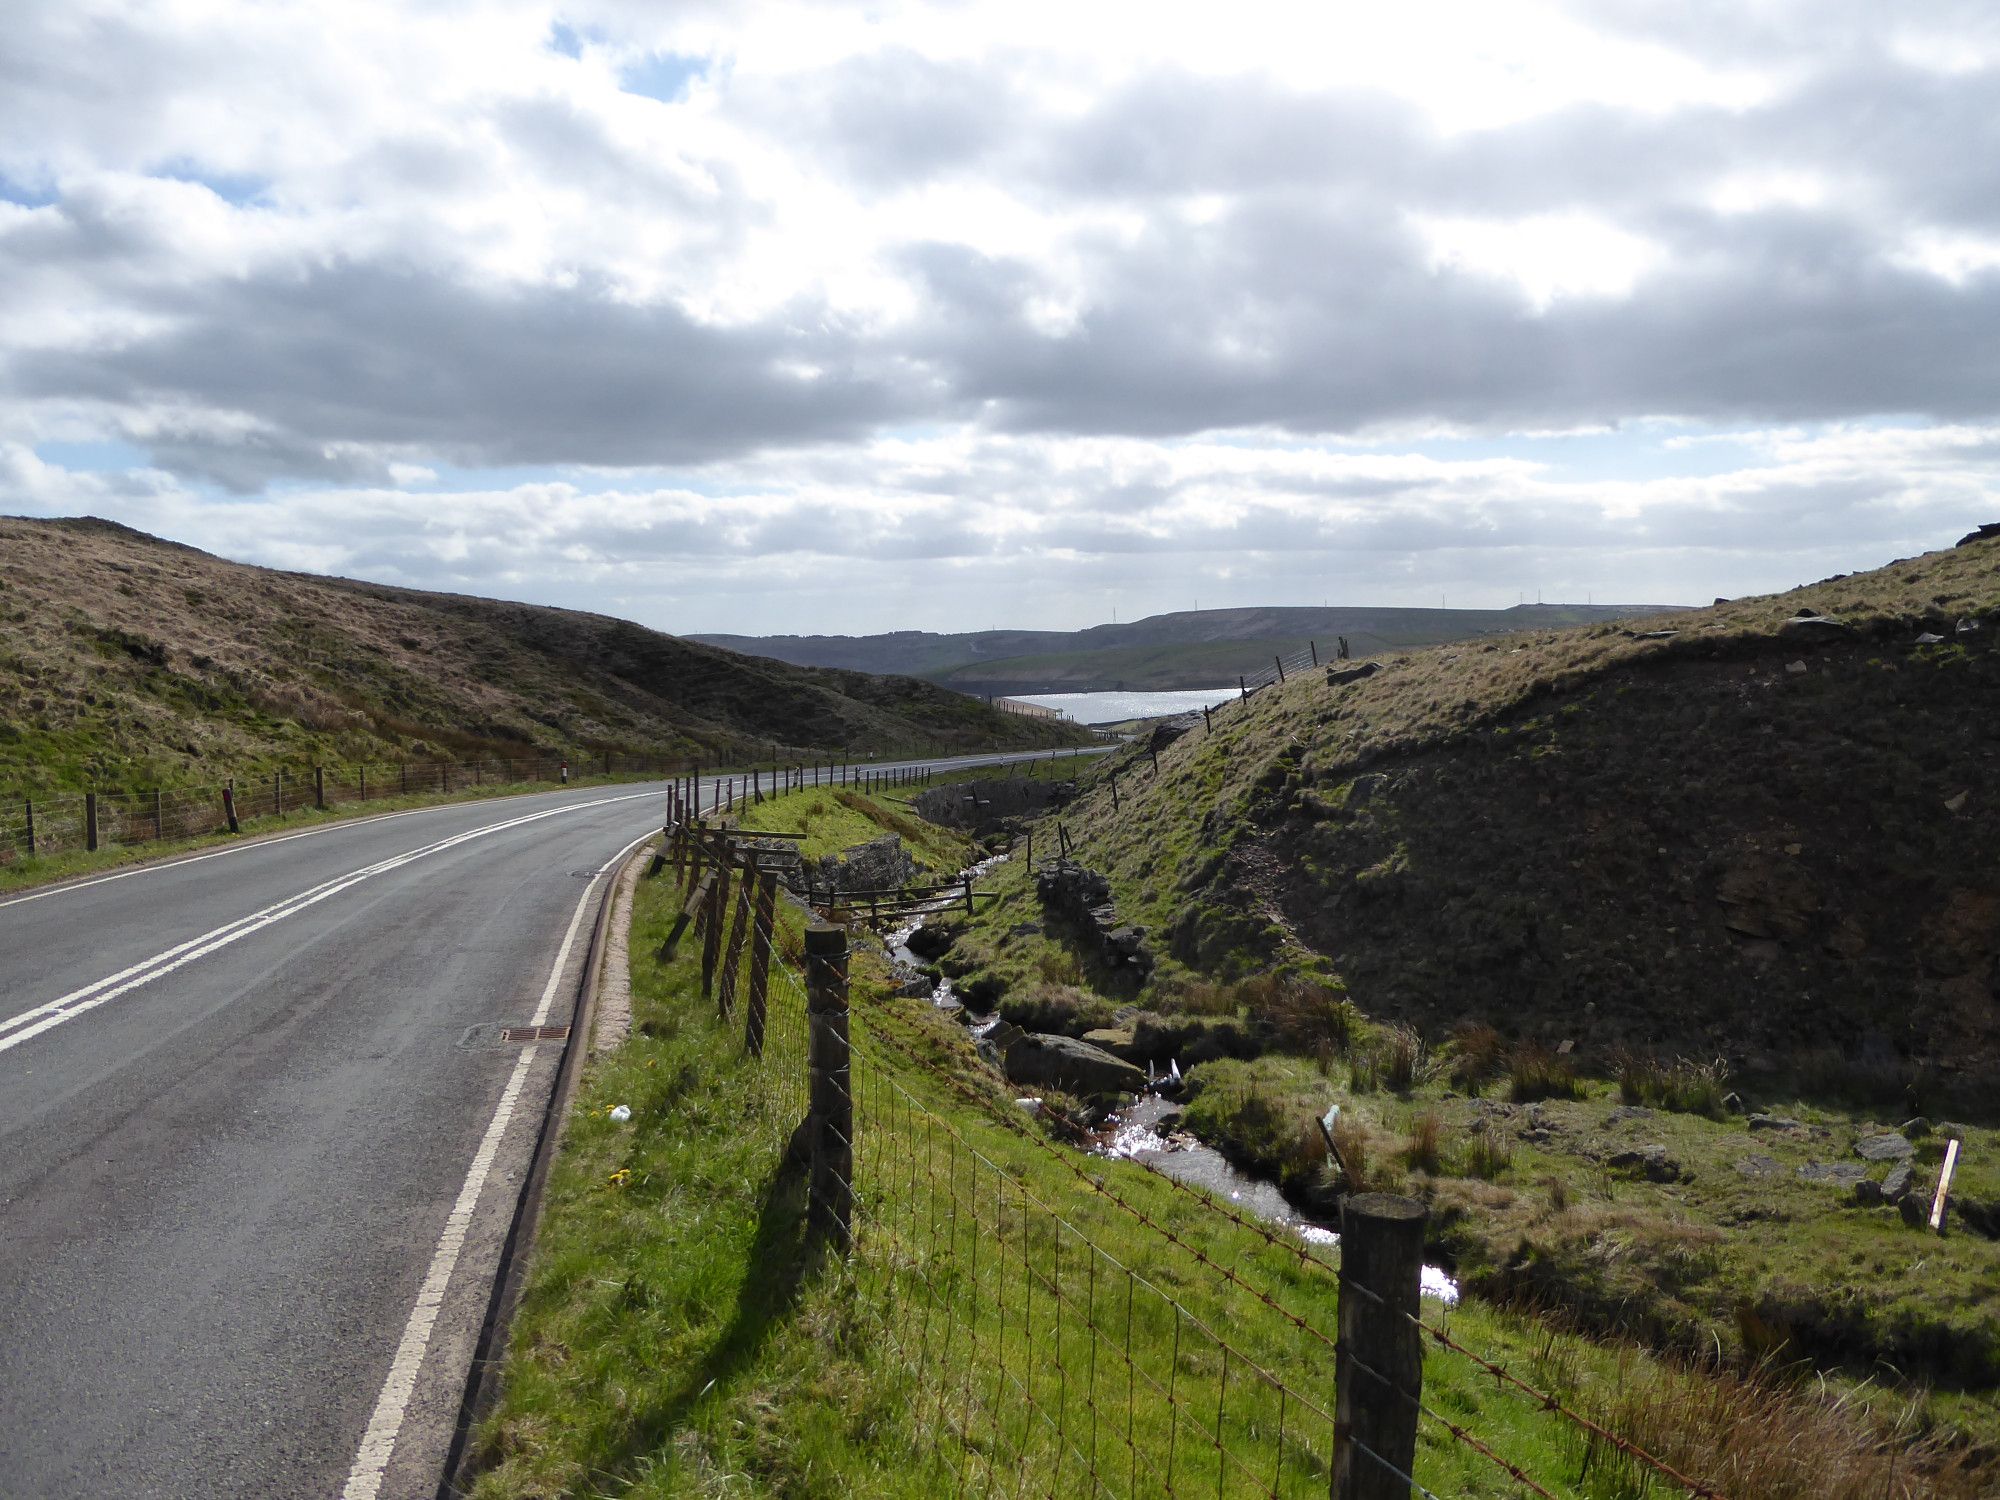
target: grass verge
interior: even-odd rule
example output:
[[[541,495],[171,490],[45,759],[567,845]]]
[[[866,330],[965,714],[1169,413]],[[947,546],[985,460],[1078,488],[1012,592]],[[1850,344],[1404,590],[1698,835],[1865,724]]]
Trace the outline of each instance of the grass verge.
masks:
[[[589,1065],[555,1166],[497,1408],[474,1437],[475,1495],[490,1500],[559,1496],[932,1495],[954,1486],[1085,1494],[1093,1468],[1113,1494],[1160,1492],[1171,1467],[1182,1490],[1324,1495],[1327,1484],[1325,1427],[1300,1404],[1284,1409],[1253,1367],[1330,1412],[1336,1288],[1323,1253],[1234,1223],[1206,1199],[1129,1163],[1082,1157],[1052,1142],[975,1063],[960,1028],[918,1003],[890,1000],[879,960],[858,948],[854,960],[857,1246],[846,1261],[815,1253],[805,1237],[803,1180],[785,1145],[803,1110],[803,1009],[795,987],[775,982],[764,1057],[746,1057],[739,1024],[702,997],[691,945],[666,964],[655,957],[675,903],[671,881],[642,882],[632,931],[635,1031],[625,1047]],[[1848,1485],[1798,1435],[1822,1406],[1760,1386],[1758,1441],[1702,1378],[1628,1350],[1611,1350],[1495,1308],[1426,1306],[1428,1319],[1574,1403],[1605,1413],[1643,1389],[1651,1440],[1726,1487],[1743,1451],[1757,1455],[1760,1496],[1972,1495],[1930,1476],[1921,1489],[1854,1442],[1851,1419],[1836,1450],[1859,1478]],[[1433,1353],[1426,1368],[1426,1403],[1562,1493],[1632,1500],[1653,1491],[1613,1453],[1457,1357]],[[1504,1472],[1428,1422],[1416,1475],[1437,1492],[1494,1498],[1519,1492]],[[795,954],[803,914],[785,909],[776,948]]]

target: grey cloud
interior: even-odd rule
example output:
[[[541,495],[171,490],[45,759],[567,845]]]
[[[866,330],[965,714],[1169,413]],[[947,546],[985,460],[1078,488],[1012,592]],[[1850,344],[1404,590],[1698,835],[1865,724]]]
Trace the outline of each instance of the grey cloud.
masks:
[[[408,446],[464,464],[690,464],[771,444],[854,437],[917,409],[907,374],[806,308],[790,321],[736,331],[703,327],[675,309],[621,305],[594,287],[486,292],[438,277],[352,264],[295,276],[269,275],[157,295],[152,307],[177,319],[174,330],[114,350],[26,350],[10,360],[8,383],[16,393],[143,405],[167,397],[258,417],[278,436],[257,448],[187,436],[171,452],[186,464],[199,446],[224,448],[193,469],[244,487],[288,473],[283,461],[331,444]],[[817,380],[799,380],[778,368],[788,359],[810,362],[826,372]]]

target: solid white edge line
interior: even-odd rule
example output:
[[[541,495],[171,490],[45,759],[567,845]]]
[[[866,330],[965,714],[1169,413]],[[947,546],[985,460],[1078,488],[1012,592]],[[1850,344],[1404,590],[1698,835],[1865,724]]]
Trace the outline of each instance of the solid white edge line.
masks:
[[[393,1453],[448,1286],[469,1232],[470,1221],[515,1108],[536,1048],[532,1043],[524,1049],[472,1161],[464,1183],[442,1233],[372,1413],[342,1495],[342,1500],[375,1500]],[[596,871],[574,910],[531,1023],[544,1024],[568,964],[584,916],[603,876],[633,849],[655,834],[650,830],[629,843]]]
[[[460,832],[348,872],[184,942],[104,978],[0,1021],[0,1053],[7,1050],[257,931],[305,909],[364,880],[474,840],[550,818],[657,795],[651,791],[565,804]]]
[[[146,874],[162,871],[234,854],[243,853],[297,840],[393,819],[517,800],[517,796],[560,795],[559,788],[548,792],[468,799],[345,819],[295,832],[263,837],[198,854],[141,863],[134,867],[95,877],[58,883],[49,887],[0,900],[0,909]]]

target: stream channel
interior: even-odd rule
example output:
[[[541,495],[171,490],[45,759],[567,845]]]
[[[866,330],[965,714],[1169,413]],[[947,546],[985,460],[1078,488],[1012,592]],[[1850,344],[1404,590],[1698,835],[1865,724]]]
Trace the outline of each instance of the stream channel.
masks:
[[[1156,1089],[1179,1084],[1176,1069],[1151,1090],[1105,1116],[1090,1138],[1089,1153],[1107,1158],[1130,1160],[1178,1181],[1207,1190],[1250,1216],[1291,1228],[1310,1244],[1337,1245],[1337,1231],[1302,1214],[1271,1182],[1242,1173],[1217,1151],[1178,1126],[1181,1107]],[[957,1015],[976,1042],[1000,1022],[998,1013],[975,1014],[964,1004],[948,978],[940,977],[928,996],[932,1006]],[[883,939],[898,975],[916,977],[926,963],[907,946],[910,938],[925,922],[922,914],[889,931]],[[1425,1264],[1422,1269],[1422,1294],[1450,1305],[1459,1300],[1458,1284],[1441,1268]],[[1000,853],[967,868],[959,878],[976,877],[1010,857]],[[943,898],[935,910],[950,909],[953,898]],[[1041,1101],[1023,1098],[1023,1108],[1031,1108]]]

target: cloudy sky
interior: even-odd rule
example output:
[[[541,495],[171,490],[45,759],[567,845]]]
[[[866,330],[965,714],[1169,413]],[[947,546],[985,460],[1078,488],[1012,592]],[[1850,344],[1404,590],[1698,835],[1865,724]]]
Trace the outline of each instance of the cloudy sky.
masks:
[[[457,3],[10,0],[0,64],[0,512],[103,515],[246,561],[599,609],[672,630],[841,631],[1083,625],[1201,603],[1511,604],[1522,598],[1681,601],[1787,586],[1944,544],[2000,509],[2000,6],[1840,0],[1578,0],[1574,4],[1090,3]]]

